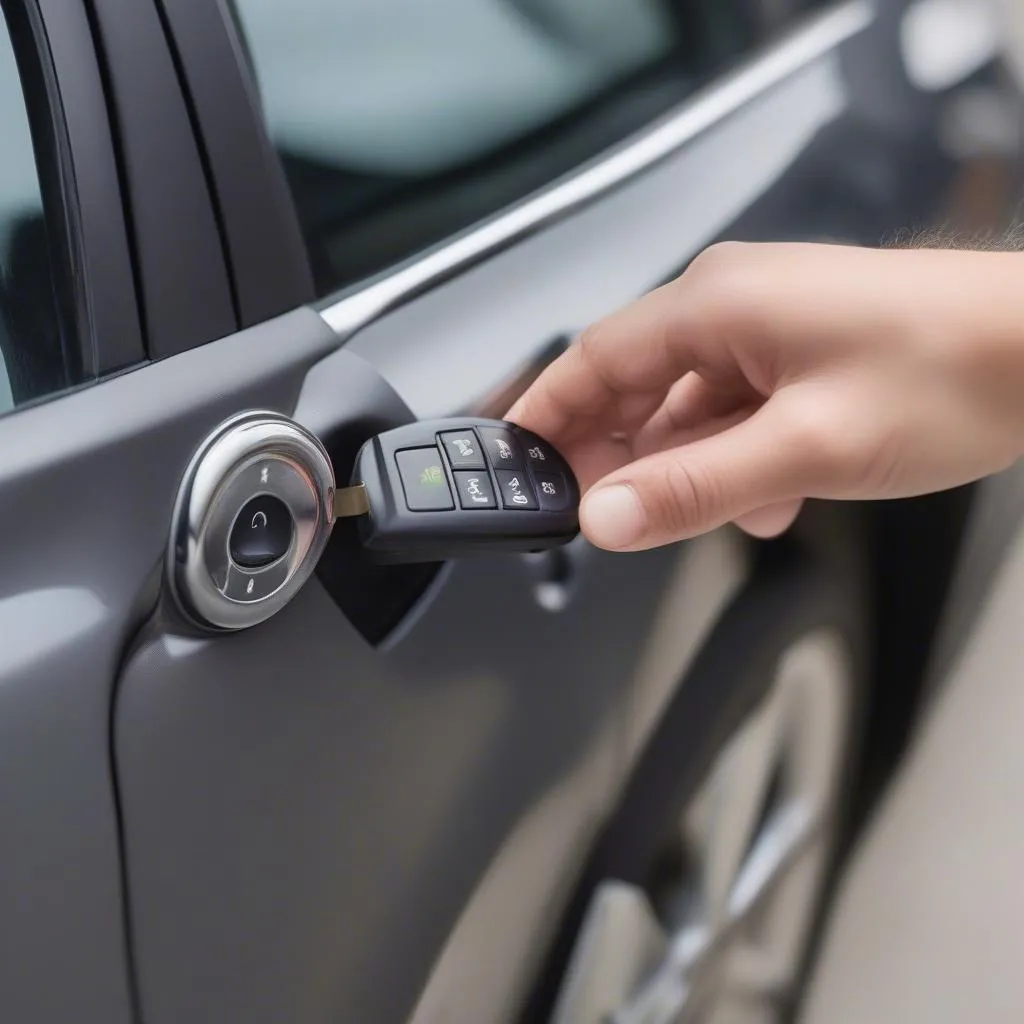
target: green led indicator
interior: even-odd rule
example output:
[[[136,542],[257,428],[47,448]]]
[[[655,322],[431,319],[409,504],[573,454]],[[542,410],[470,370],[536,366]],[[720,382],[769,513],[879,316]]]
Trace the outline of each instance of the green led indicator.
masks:
[[[443,484],[445,480],[443,472],[440,466],[435,465],[427,468],[423,471],[420,478],[422,483],[425,485],[437,486]]]

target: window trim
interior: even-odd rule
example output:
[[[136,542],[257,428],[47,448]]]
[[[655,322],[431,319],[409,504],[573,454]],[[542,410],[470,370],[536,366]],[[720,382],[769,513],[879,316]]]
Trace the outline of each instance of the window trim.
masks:
[[[168,41],[180,71],[181,87],[192,114],[195,134],[210,180],[210,192],[222,232],[228,269],[237,301],[239,328],[245,328],[315,300],[313,277],[297,217],[281,164],[268,136],[244,38],[233,14],[230,0],[153,0],[164,20]],[[206,338],[188,342],[196,345]]]
[[[161,359],[236,332],[239,328],[225,247],[209,177],[191,111],[183,90],[181,70],[169,41],[167,28],[156,0],[74,0],[87,5],[95,46],[102,62],[106,98],[112,122],[136,273],[145,346],[150,359]],[[45,0],[47,4],[66,3],[70,0]]]
[[[72,387],[138,363],[145,357],[124,211],[101,74],[85,10],[80,0],[0,0],[12,41],[27,107],[51,250],[58,319],[67,361],[73,365]]]
[[[343,342],[390,312],[534,234],[565,219],[645,173],[756,98],[867,29],[876,17],[874,0],[847,0],[812,16],[784,39],[769,47],[738,70],[691,97],[631,139],[529,197],[476,226],[367,281],[360,282],[316,304],[320,315]]]

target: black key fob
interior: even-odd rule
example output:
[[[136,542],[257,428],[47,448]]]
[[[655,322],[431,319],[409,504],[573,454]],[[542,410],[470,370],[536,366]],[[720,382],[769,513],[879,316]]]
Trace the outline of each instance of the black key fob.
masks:
[[[579,488],[569,465],[556,449],[540,437],[504,421],[460,418],[419,422],[380,434],[364,444],[355,463],[350,494],[361,488],[359,532],[363,546],[375,561],[391,563],[438,561],[479,553],[537,551],[565,544],[578,534]]]

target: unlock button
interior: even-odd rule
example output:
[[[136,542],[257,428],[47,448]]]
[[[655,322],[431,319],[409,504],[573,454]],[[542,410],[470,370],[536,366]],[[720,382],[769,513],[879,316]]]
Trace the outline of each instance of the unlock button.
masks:
[[[244,569],[258,569],[269,565],[286,555],[291,544],[293,532],[293,518],[288,506],[278,498],[268,494],[264,494],[252,499],[244,505],[238,514],[230,533],[229,548],[232,561]]]

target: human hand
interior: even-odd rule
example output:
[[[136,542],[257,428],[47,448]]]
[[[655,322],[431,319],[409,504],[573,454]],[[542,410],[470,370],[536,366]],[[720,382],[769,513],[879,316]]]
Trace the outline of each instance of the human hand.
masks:
[[[706,250],[681,277],[586,330],[574,345],[542,374],[507,416],[550,440],[569,458],[584,491],[581,527],[593,544],[615,550],[640,550],[692,536],[733,521],[761,537],[781,532],[793,521],[804,498],[867,499],[909,496],[949,488],[1006,468],[1024,453],[1024,256],[1013,253],[867,249],[805,244],[756,245],[729,243]]]

